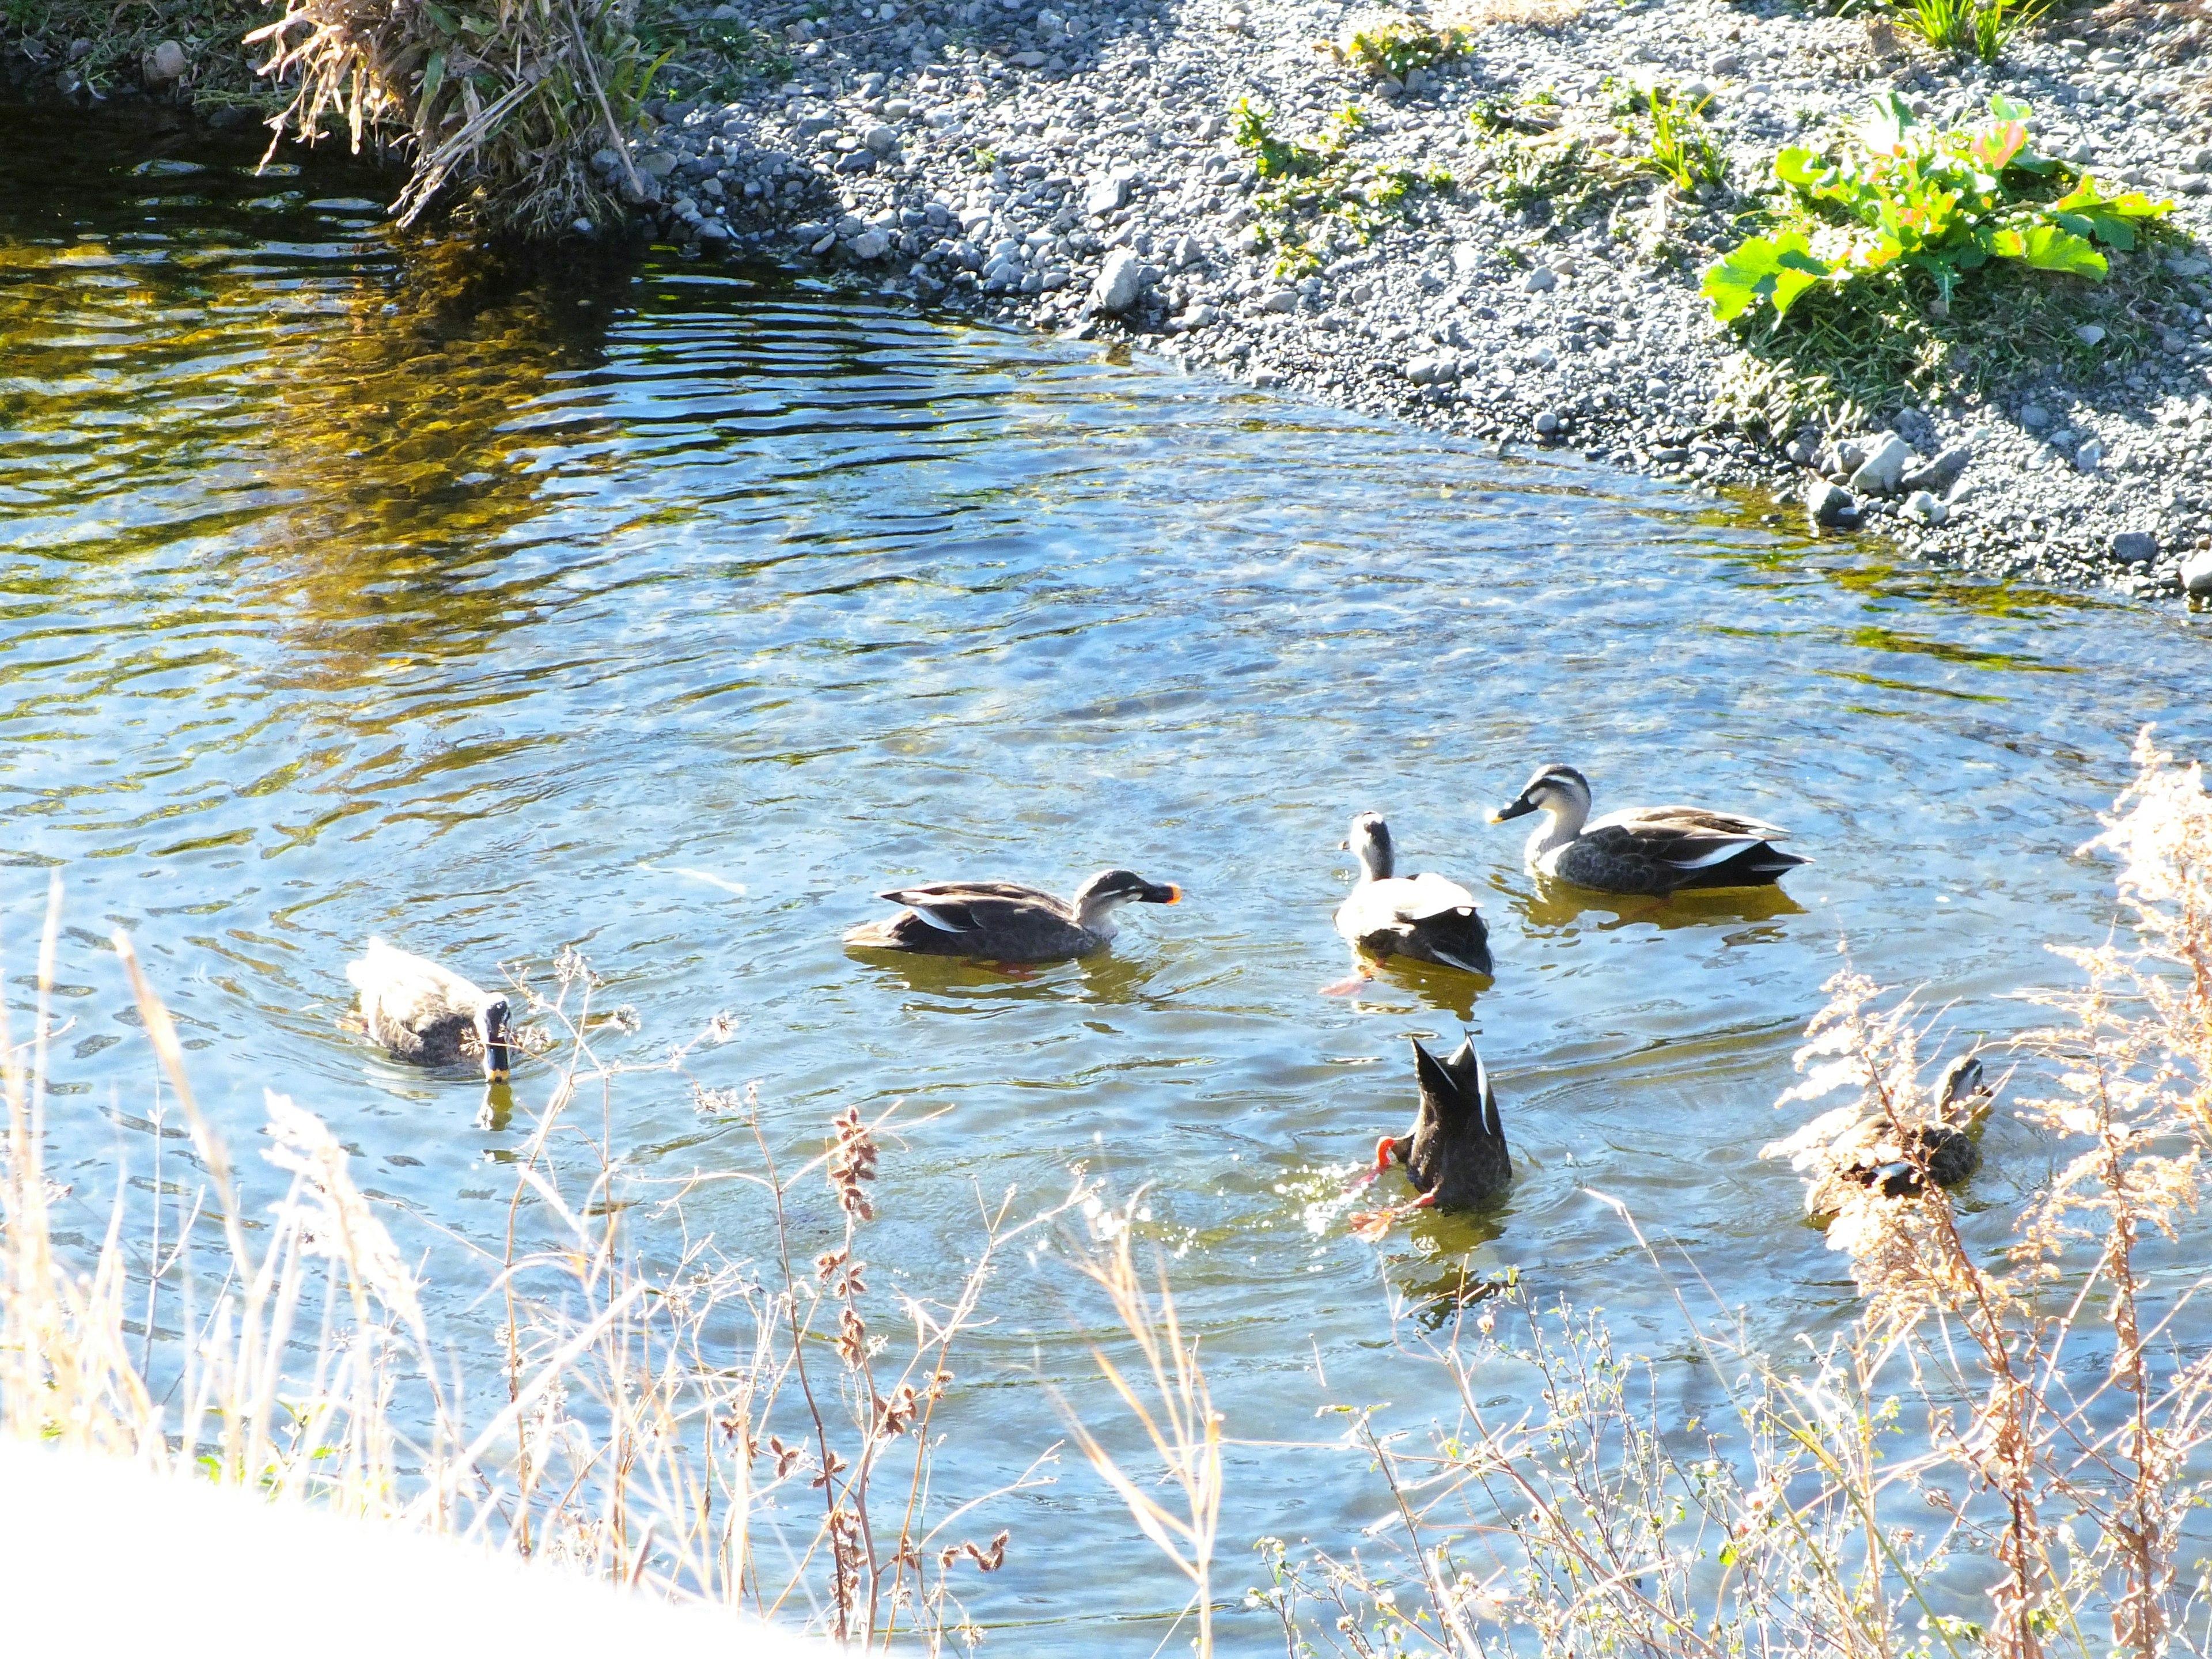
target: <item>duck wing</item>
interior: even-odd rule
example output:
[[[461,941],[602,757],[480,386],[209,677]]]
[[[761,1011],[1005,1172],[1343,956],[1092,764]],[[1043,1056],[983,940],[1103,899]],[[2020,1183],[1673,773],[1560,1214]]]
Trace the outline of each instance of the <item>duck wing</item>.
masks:
[[[428,959],[371,938],[362,956],[345,966],[346,977],[359,994],[362,1015],[371,1038],[404,1057],[443,1060],[455,1057],[464,1032],[473,1029],[477,1012],[496,1000],[458,973]]]
[[[1473,894],[1462,886],[1431,872],[1415,876],[1363,882],[1354,888],[1336,913],[1337,931],[1355,946],[1381,956],[1401,955],[1487,975],[1493,971],[1486,929]]]
[[[1765,884],[1808,860],[1778,849],[1771,843],[1788,837],[1787,830],[1760,819],[1682,805],[1623,810],[1595,819],[1560,851],[1555,872],[1568,879],[1610,890],[1665,894],[1682,888]]]
[[[927,924],[949,933],[973,933],[1006,923],[1010,918],[1048,916],[1073,927],[1074,915],[1066,902],[1048,891],[1022,884],[991,880],[929,884],[881,892],[877,896],[907,907]]]
[[[985,881],[933,884],[885,891],[878,896],[908,907],[896,918],[853,927],[845,936],[848,945],[1017,962],[1049,961],[1085,954],[1101,941],[1079,926],[1071,907],[1054,895],[1022,884]]]
[[[1416,1041],[1413,1042],[1419,1097],[1419,1115],[1407,1161],[1409,1175],[1429,1203],[1451,1207],[1482,1203],[1502,1194],[1511,1182],[1511,1165],[1493,1087],[1470,1037],[1448,1060],[1438,1060]]]

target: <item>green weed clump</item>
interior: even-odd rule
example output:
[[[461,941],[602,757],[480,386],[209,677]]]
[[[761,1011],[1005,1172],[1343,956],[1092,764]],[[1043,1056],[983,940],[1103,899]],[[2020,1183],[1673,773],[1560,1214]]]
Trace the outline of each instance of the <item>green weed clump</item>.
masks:
[[[1900,21],[1937,51],[1972,52],[1984,62],[1994,63],[2016,33],[2040,20],[2051,8],[2051,0],[1899,0]]]
[[[2103,283],[2112,270],[2107,251],[2126,254],[2155,234],[2172,206],[2133,191],[2114,194],[2032,148],[2028,106],[2001,95],[1991,98],[1990,118],[1974,129],[1930,133],[1893,93],[1876,100],[1871,118],[1833,149],[1784,149],[1774,166],[1785,193],[1761,233],[1748,237],[1706,268],[1701,289],[1719,320],[1738,325],[1752,353],[1851,401],[1876,406],[1890,398],[2064,350],[2090,301],[2083,284]]]
[[[1234,142],[1252,156],[1259,183],[1252,197],[1262,246],[1277,251],[1274,271],[1279,277],[1300,275],[1319,268],[1328,253],[1341,242],[1365,246],[1388,217],[1404,212],[1417,192],[1448,193],[1456,186],[1454,176],[1443,168],[1419,169],[1363,161],[1347,153],[1365,121],[1358,110],[1347,106],[1331,117],[1321,132],[1304,141],[1285,137],[1277,130],[1273,112],[1242,99],[1232,107]]]
[[[1329,48],[1340,62],[1357,65],[1375,79],[1388,77],[1402,82],[1412,69],[1429,67],[1459,56],[1466,48],[1470,31],[1456,26],[1431,27],[1409,19],[1355,19]]]
[[[1725,174],[1725,161],[1699,118],[1709,98],[1686,104],[1671,90],[1654,85],[1644,97],[1652,125],[1652,135],[1644,161],[1646,167],[1664,176],[1680,191],[1690,193],[1704,184],[1719,182]]]

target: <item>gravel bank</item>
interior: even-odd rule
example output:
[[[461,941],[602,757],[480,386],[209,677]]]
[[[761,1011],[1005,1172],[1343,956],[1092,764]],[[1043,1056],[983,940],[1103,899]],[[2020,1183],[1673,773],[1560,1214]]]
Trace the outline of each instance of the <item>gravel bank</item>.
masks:
[[[1123,333],[1191,367],[1494,439],[1565,447],[1668,477],[1772,489],[1778,514],[1807,514],[1989,573],[2112,586],[2143,595],[2211,592],[2212,264],[2195,247],[2212,222],[2212,147],[2197,25],[2178,7],[2108,6],[2020,39],[1995,67],[1933,55],[1882,25],[1719,0],[1636,0],[1574,12],[1571,0],[1496,0],[1465,55],[1394,81],[1322,51],[1361,14],[1330,1],[1250,9],[1235,0],[896,3],[745,14],[791,41],[794,75],[737,103],[678,106],[630,158],[663,232],[707,251],[805,258],[924,301],[1079,335]],[[1702,268],[1768,179],[1776,147],[1839,129],[1892,87],[1931,120],[1974,116],[1996,90],[2033,104],[2039,148],[2174,200],[2182,241],[2137,254],[2061,362],[2033,363],[1937,406],[1878,410],[1864,432],[1744,432],[1730,417],[1743,362],[1697,291]],[[1362,215],[1270,211],[1233,111],[1242,100],[1272,112],[1274,135],[1311,142],[1344,176],[1406,177],[1397,201]],[[1728,177],[1690,197],[1633,165],[1643,143],[1620,113],[1623,84],[1656,82],[1700,96]]]

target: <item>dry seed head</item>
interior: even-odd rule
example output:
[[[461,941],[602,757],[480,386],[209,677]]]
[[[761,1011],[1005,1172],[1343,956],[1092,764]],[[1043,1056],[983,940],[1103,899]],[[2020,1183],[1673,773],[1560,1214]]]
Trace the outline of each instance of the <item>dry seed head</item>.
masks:
[[[876,1178],[878,1149],[856,1106],[835,1118],[827,1176],[845,1213],[861,1220],[872,1220],[873,1212],[861,1184]]]
[[[981,1571],[988,1572],[998,1570],[1004,1563],[1006,1550],[1010,1536],[1010,1531],[1001,1530],[992,1540],[988,1552],[970,1540],[944,1550],[939,1556],[940,1566],[948,1568],[964,1557],[974,1561]]]

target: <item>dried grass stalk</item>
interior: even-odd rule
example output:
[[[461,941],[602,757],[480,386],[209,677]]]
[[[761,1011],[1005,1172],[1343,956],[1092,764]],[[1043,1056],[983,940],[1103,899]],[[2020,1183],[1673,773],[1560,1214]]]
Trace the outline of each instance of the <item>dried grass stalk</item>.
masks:
[[[434,0],[284,0],[283,15],[246,36],[248,46],[267,44],[270,55],[257,72],[279,84],[297,81],[292,101],[270,122],[277,141],[288,133],[309,143],[324,135],[326,119],[343,127],[356,152],[372,136],[396,144],[410,157],[412,173],[394,209],[403,227],[413,223],[450,184],[465,189],[481,222],[489,230],[541,238],[609,213],[613,204],[587,162],[588,152],[604,143],[629,165],[625,139],[657,67],[635,34],[635,0],[500,0],[488,13],[448,7]]]

